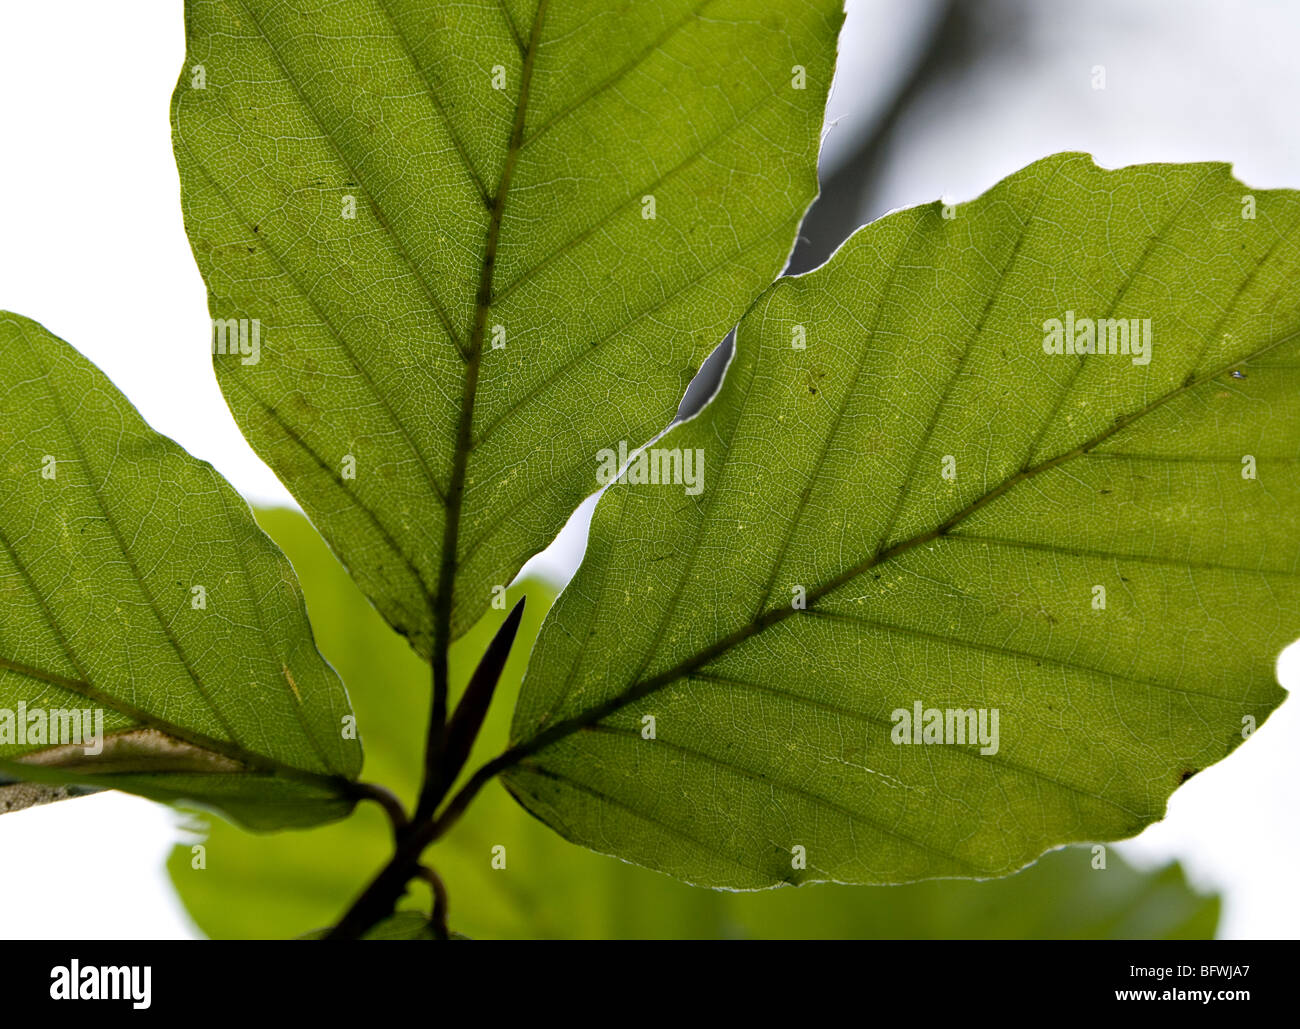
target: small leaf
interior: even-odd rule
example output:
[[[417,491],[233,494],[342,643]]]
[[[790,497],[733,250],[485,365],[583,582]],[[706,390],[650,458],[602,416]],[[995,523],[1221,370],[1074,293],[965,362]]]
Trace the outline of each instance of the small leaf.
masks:
[[[0,312],[0,467],[8,484],[0,511],[0,772],[50,789],[5,786],[0,806],[41,802],[66,784],[127,790],[160,800],[183,800],[214,807],[255,828],[313,824],[346,814],[354,803],[349,783],[358,774],[362,757],[344,687],[316,650],[298,584],[285,557],[257,527],[246,505],[214,470],[150,428],[97,368],[40,326],[25,318]]]
[[[425,656],[470,628],[527,558],[548,544],[577,505],[597,488],[591,455],[644,441],[669,423],[693,373],[787,260],[803,214],[816,193],[816,159],[843,0],[725,0],[450,2],[419,0],[186,0],[187,61],[173,99],[172,118],[187,233],[209,291],[218,378],[236,419],[255,449],[279,474],[384,616]]]
[[[515,605],[491,641],[475,669],[447,727],[445,750],[442,757],[440,782],[448,787],[455,782],[471,752],[488,711],[517,634],[527,599],[525,594]]]
[[[1223,758],[1284,699],[1273,670],[1277,653],[1300,632],[1300,379],[1300,201],[1292,191],[1247,190],[1224,165],[1148,165],[1110,171],[1066,153],[1038,162],[956,210],[936,204],[895,213],[861,230],[819,271],[778,281],[744,318],[723,388],[704,413],[658,440],[646,461],[693,457],[699,482],[651,482],[636,465],[598,503],[586,560],[545,623],[515,717],[509,787],[529,810],[573,841],[706,885],[747,888],[821,880],[890,884],[940,876],[1002,876],[1063,842],[1129,837],[1163,815],[1168,795],[1191,774]],[[1084,345],[1084,321],[1108,320],[1106,353],[1058,349],[1064,326]],[[1250,193],[1260,217],[1243,220],[1241,196]]]

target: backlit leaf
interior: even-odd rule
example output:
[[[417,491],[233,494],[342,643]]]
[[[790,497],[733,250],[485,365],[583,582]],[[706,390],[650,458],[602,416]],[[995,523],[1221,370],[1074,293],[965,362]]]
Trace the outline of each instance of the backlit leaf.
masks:
[[[0,468],[7,484],[0,512],[0,773],[25,784],[0,786],[0,811],[66,795],[66,785],[118,788],[162,800],[184,800],[214,807],[255,828],[313,824],[348,813],[362,758],[355,733],[346,731],[351,711],[342,683],[316,650],[296,579],[285,557],[257,526],[247,506],[217,472],[150,428],[98,369],[67,345],[27,318],[0,312]]]
[[[816,185],[816,158],[842,0],[774,0],[757,9],[745,0],[430,2],[411,0],[187,0],[187,61],[173,100],[173,125],[187,231],[209,291],[217,376],[237,420],[259,454],[277,471],[385,617],[427,658],[438,636],[459,637],[592,489],[591,454],[626,440],[634,446],[667,425],[695,369],[785,263]]]
[[[895,213],[859,231],[823,269],[776,283],[743,320],[724,387],[709,408],[656,443],[657,453],[704,462],[702,486],[646,482],[636,463],[597,505],[586,562],[549,614],[514,719],[515,763],[505,781],[528,809],[570,839],[700,884],[745,888],[815,879],[888,884],[942,876],[987,877],[1009,873],[1059,843],[1128,837],[1162,816],[1168,796],[1185,779],[1228,754],[1284,697],[1273,668],[1279,651],[1300,632],[1300,203],[1295,192],[1248,190],[1218,163],[1101,170],[1086,155],[1062,154],[1034,164],[957,209],[935,204]],[[1105,353],[1050,352],[1068,323],[1085,343],[1084,320],[1118,319]]]

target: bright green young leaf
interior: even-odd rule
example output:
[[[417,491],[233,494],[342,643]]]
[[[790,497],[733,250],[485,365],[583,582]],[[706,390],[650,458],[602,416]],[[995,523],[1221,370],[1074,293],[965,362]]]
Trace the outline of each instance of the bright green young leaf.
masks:
[[[703,884],[743,888],[816,880],[876,883],[1007,874],[1060,843],[1128,837],[1162,816],[1168,796],[1184,779],[1225,756],[1282,700],[1274,659],[1300,631],[1300,200],[1295,192],[1246,189],[1219,163],[1098,169],[1086,155],[1062,154],[1034,164],[957,209],[936,204],[895,213],[861,230],[819,271],[777,282],[744,318],[723,389],[699,417],[672,430],[598,504],[585,563],[552,611],[536,648],[514,723],[515,763],[505,781],[527,808],[572,841]],[[682,485],[688,455],[703,484]]]
[[[362,756],[355,734],[346,731],[351,710],[343,686],[316,649],[294,573],[281,552],[257,527],[246,505],[214,470],[150,428],[100,371],[60,339],[26,318],[0,312],[0,467],[6,480],[4,505],[0,505],[0,775],[32,784],[0,786],[0,811],[65,794],[64,784],[121,789],[162,800],[185,800],[218,809],[253,828],[311,825],[349,812]]]
[[[1189,891],[1178,866],[1140,874],[1111,853],[1104,869],[1094,869],[1091,852],[1075,848],[1048,855],[1018,876],[986,883],[941,881],[896,888],[839,887],[732,894],[705,890],[574,847],[520,809],[503,790],[493,787],[482,793],[455,830],[428,853],[450,890],[452,926],[475,938],[780,938],[784,937],[977,938],[1211,938],[1218,920],[1218,900]],[[218,820],[206,827],[201,870],[189,842],[177,846],[168,865],[173,881],[194,920],[215,938],[289,938],[336,919],[391,848],[391,832],[380,810],[368,804],[347,820],[307,832],[254,836]],[[312,619],[328,657],[349,682],[384,683],[384,690],[353,691],[366,751],[366,778],[393,784],[408,802],[418,784],[417,754],[427,714],[427,668],[383,624],[304,518],[292,511],[259,511],[259,521],[289,556],[302,582]],[[529,593],[526,616],[475,757],[481,762],[501,750],[530,645],[554,593],[546,584],[528,580],[517,587]],[[494,609],[452,649],[453,682],[463,684],[506,611]],[[417,882],[396,917],[419,931],[429,904],[428,890]],[[505,847],[506,869],[491,868],[493,846]]]
[[[239,425],[303,505],[384,616],[427,658],[438,634],[459,637],[592,489],[591,460],[599,449],[644,441],[668,423],[695,369],[786,262],[802,215],[814,196],[819,135],[841,16],[841,0],[773,0],[757,11],[747,0],[659,0],[655,3],[476,0],[438,3],[412,0],[186,0],[188,56],[172,105],[186,228],[209,291],[217,376]]]

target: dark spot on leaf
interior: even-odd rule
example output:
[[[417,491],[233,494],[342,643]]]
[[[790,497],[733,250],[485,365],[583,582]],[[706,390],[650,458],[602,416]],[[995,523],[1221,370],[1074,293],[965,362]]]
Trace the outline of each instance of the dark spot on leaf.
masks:
[[[1199,773],[1199,769],[1190,768],[1188,769],[1184,769],[1180,775],[1179,780],[1180,785],[1184,783],[1194,776]]]

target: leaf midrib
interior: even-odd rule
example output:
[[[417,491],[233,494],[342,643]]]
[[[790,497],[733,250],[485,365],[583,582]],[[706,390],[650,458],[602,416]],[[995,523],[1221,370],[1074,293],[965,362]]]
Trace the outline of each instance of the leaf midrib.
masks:
[[[972,515],[1024,482],[1087,454],[1160,407],[1235,368],[1239,368],[1288,343],[1300,340],[1300,331],[1277,339],[1200,376],[1190,375],[1179,386],[1129,414],[1118,416],[1108,428],[1069,450],[1013,474],[945,520],[935,528],[874,552],[871,556],[806,593],[807,611],[801,612],[788,605],[775,607],[671,668],[648,679],[637,682],[610,699],[562,721],[509,748],[487,766],[499,773],[550,745],[678,681],[756,635],[798,613],[810,613],[816,602],[872,569],[908,551],[942,537]]]
[[[508,145],[491,211],[476,295],[472,327],[470,333],[458,428],[446,498],[446,509],[439,575],[434,597],[432,658],[435,682],[435,720],[441,715],[444,719],[448,676],[447,655],[451,640],[456,573],[459,566],[458,551],[468,458],[473,447],[473,421],[484,334],[492,302],[497,251],[504,212],[522,142],[533,71],[548,0],[539,0],[523,58],[520,82]]]

